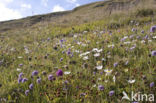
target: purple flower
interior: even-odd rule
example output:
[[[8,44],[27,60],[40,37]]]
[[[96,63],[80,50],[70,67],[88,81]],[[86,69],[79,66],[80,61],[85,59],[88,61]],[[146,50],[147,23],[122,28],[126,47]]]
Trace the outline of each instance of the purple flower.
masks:
[[[127,61],[126,60],[125,65],[128,65],[129,61]]]
[[[61,38],[60,43],[63,43],[65,41],[62,39]]]
[[[116,63],[118,62],[114,63],[114,67],[117,67],[118,63]]]
[[[142,37],[138,36],[135,38],[139,39]]]
[[[66,81],[64,81],[64,84],[68,84],[69,83],[66,79]]]
[[[48,42],[50,39],[51,38],[47,38]]]
[[[81,93],[80,96],[81,97],[86,95],[86,93]]]
[[[67,53],[69,56],[71,53],[71,51],[68,50]]]
[[[23,66],[23,64],[19,64],[19,66]]]
[[[18,83],[21,83],[23,79],[24,78],[18,78]]]
[[[57,76],[62,76],[63,74],[63,72],[60,68],[56,73]]]
[[[136,48],[136,46],[134,46],[129,49],[132,50]]]
[[[25,82],[29,80],[27,78],[23,78],[22,81],[23,84]]]
[[[104,86],[103,85],[99,85],[98,88],[101,92],[102,91],[104,90]]]
[[[38,71],[36,70],[35,69],[32,73],[32,76],[38,75]]]
[[[129,37],[130,39],[134,38],[134,35],[130,35]]]
[[[33,83],[32,82],[29,86],[29,90],[30,88],[32,91],[33,87]]]
[[[96,75],[96,72],[93,72],[94,75]]]
[[[153,81],[151,84],[150,82],[150,86],[151,88],[154,87],[154,86],[155,85]]]
[[[132,27],[132,32],[134,32],[138,30],[134,28],[133,29]]]
[[[144,38],[144,39],[148,39],[149,38],[147,34]]]
[[[35,81],[39,84],[41,83],[41,78],[39,78]]]
[[[26,90],[25,93],[26,97],[30,91],[28,90]]]
[[[62,51],[62,54],[66,53],[64,52],[66,51]]]
[[[152,56],[156,56],[156,50],[154,51],[152,51]]]
[[[60,61],[63,61],[63,58],[61,58]]]
[[[144,30],[142,30],[141,33],[144,34]]]
[[[100,72],[101,75],[103,75],[103,72]]]
[[[18,77],[21,78],[22,78],[23,74],[22,72],[21,72]]]
[[[44,75],[46,75],[46,72],[44,71],[41,73]]]
[[[114,91],[110,91],[109,94],[109,96],[113,96],[115,92]]]
[[[152,26],[150,30],[150,32],[155,32],[156,30],[156,26]]]
[[[54,79],[53,75],[49,75],[48,78],[48,80],[52,81]]]

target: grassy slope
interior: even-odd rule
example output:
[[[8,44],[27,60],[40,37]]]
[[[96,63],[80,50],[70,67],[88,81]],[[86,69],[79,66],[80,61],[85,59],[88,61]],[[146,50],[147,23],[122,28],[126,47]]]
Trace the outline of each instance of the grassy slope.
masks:
[[[72,26],[65,25],[60,27],[59,25],[55,26],[51,26],[51,24],[44,22],[36,24],[28,28],[8,31],[1,34],[1,41],[0,43],[1,47],[0,51],[1,55],[0,60],[1,60],[0,73],[0,84],[2,84],[2,87],[0,87],[0,96],[11,101],[15,101],[21,103],[21,101],[26,103],[33,102],[40,102],[47,103],[45,102],[80,103],[81,101],[94,103],[97,102],[105,103],[106,102],[117,103],[121,101],[122,93],[123,90],[130,94],[131,90],[136,92],[140,91],[144,93],[153,93],[155,90],[155,88],[149,88],[149,84],[152,82],[156,82],[155,78],[156,67],[155,63],[156,59],[155,57],[148,57],[152,50],[155,50],[156,46],[156,40],[152,38],[156,35],[152,34],[149,38],[151,40],[145,39],[145,36],[150,34],[149,31],[151,25],[154,25],[156,18],[150,15],[136,17],[138,8],[137,7],[132,11],[133,13],[128,14],[125,12],[121,13],[119,10],[114,12],[111,16],[107,17],[107,16],[103,19],[83,24],[78,25],[72,24]],[[94,53],[89,54],[89,60],[84,60],[78,55],[87,51],[90,51],[94,48],[104,49],[103,50],[100,57],[96,58],[93,55]],[[55,81],[51,82],[47,80],[47,76],[51,74],[55,75],[57,68],[61,69],[64,71],[71,71],[71,75],[65,75],[62,77],[56,77]],[[34,70],[38,70],[39,74],[38,76],[42,78],[41,84],[36,84],[36,76],[34,80],[31,80],[31,72]],[[29,79],[26,83],[20,84],[17,83],[18,74],[21,72],[24,72],[24,77]],[[35,87],[28,96],[25,96],[24,92],[33,81]],[[120,41],[124,36],[130,36],[126,41],[130,41],[131,43],[127,45]],[[107,68],[113,70],[112,74],[107,77],[103,71]],[[67,79],[69,83],[67,84],[68,90],[66,91],[61,89],[65,88],[65,84],[61,84]],[[96,71],[95,66],[102,64],[104,69]],[[104,85],[105,89],[104,91],[98,91],[98,85]],[[113,97],[109,97],[108,94],[111,90],[115,90],[115,94]],[[62,47],[61,48],[59,40],[63,38],[63,39],[67,40],[62,44],[66,46]],[[66,53],[70,47],[73,54],[73,57],[66,54]],[[126,81],[130,79],[134,79],[137,81],[133,84],[130,84]],[[29,54],[26,54],[24,49],[25,45],[29,50]],[[115,69],[112,65],[116,62],[118,62],[118,65]],[[135,27],[137,30],[135,33],[130,30]],[[128,50],[135,45],[136,43],[136,48],[133,50]],[[114,44],[114,48],[108,48],[108,45],[111,45]],[[42,75],[43,70],[47,72],[46,76]],[[117,77],[116,78],[116,83],[113,82],[113,76]],[[83,68],[84,63],[88,65],[88,68]],[[81,52],[76,54],[75,50],[79,50]],[[124,65],[126,61],[129,61],[128,65]],[[19,72],[17,71],[17,67],[22,70]],[[85,96],[80,96],[81,93],[85,93]],[[141,32],[143,29],[145,32],[143,35]],[[83,43],[78,45],[76,41]],[[57,45],[58,50],[53,49]],[[62,62],[60,62],[60,58],[64,58]],[[102,61],[102,57],[106,59],[106,61]],[[147,79],[142,80],[144,75]],[[131,20],[135,21],[134,23],[130,23]],[[87,29],[88,33],[83,34]],[[113,32],[110,36],[110,29]],[[141,43],[143,39],[146,43]],[[69,68],[64,68],[65,64]],[[78,8],[77,12],[82,8]],[[136,38],[140,35],[140,39]],[[29,58],[33,58],[30,62]],[[19,64],[23,64],[23,66],[19,66]],[[93,72],[97,72],[94,76]],[[92,86],[96,84],[96,88]],[[47,54],[47,59],[44,58]],[[17,57],[22,56],[22,59]],[[109,82],[105,83],[106,79]],[[61,54],[63,50],[65,53]],[[152,6],[145,7],[151,8]],[[135,25],[139,23],[139,26]],[[133,35],[133,38],[129,38]],[[48,37],[51,40],[47,40]],[[88,7],[92,5],[90,5],[85,7]],[[155,12],[155,9],[152,10]],[[102,80],[97,79],[101,78]],[[142,10],[140,7],[140,11]],[[105,31],[101,33],[101,31]]]

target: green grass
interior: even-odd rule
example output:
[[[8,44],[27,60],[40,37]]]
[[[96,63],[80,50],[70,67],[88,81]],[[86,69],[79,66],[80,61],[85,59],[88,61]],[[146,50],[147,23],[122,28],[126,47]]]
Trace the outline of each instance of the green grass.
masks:
[[[122,92],[125,91],[130,97],[131,91],[155,95],[156,86],[150,88],[150,83],[156,83],[156,56],[151,56],[152,51],[156,50],[156,33],[151,33],[150,29],[156,22],[156,17],[146,14],[147,9],[140,12],[138,18],[135,17],[138,12],[130,14],[121,13],[117,12],[108,17],[99,20],[91,21],[87,23],[67,25],[54,25],[47,24],[43,26],[42,23],[34,25],[28,28],[23,28],[16,30],[11,30],[0,34],[0,85],[0,102],[5,103],[5,102],[10,103],[10,102],[17,103],[121,103],[131,103],[130,101],[122,100]],[[24,83],[18,83],[18,75],[22,72],[25,74],[22,76],[29,80]],[[58,69],[71,72],[70,74],[57,77],[56,73]],[[94,48],[102,49],[99,57],[94,57],[95,52],[91,52]],[[88,55],[88,60],[83,60],[85,56],[80,57],[80,54],[90,52]],[[34,70],[36,70],[40,73],[32,79],[31,75]],[[56,79],[52,81],[48,81],[48,77],[51,73]],[[104,86],[104,90],[100,91],[98,88],[99,84]],[[106,69],[113,70],[109,76],[105,71]],[[33,82],[34,87],[31,91],[28,86]],[[109,96],[109,92],[113,90],[116,93],[112,96]],[[36,81],[39,76],[41,78],[41,82],[39,85]],[[103,66],[102,70],[97,70],[96,66],[102,66]],[[30,91],[27,96],[25,95],[25,91],[29,89]],[[120,40],[128,35],[128,38],[124,41]],[[132,84],[127,81],[129,80],[136,80]],[[62,43],[59,43],[61,39],[66,40]],[[132,31],[132,27],[138,30],[136,31]],[[114,67],[114,63],[118,63],[117,67]],[[66,53],[70,50],[71,54],[69,55]],[[45,70],[46,75],[41,74]],[[140,103],[150,103],[145,101],[144,101]],[[144,37],[148,34],[148,39]],[[144,29],[144,33],[140,32]],[[131,47],[135,47],[131,51]],[[29,52],[26,54],[27,48]],[[116,78],[115,82],[112,78]],[[64,60],[60,61],[61,57]],[[127,65],[124,64],[128,61]],[[21,67],[20,64],[24,64]],[[66,84],[65,81],[69,81]]]
[[[135,25],[131,26],[129,25],[121,27],[117,29],[111,29],[105,25],[104,26],[104,22],[98,21],[97,22],[80,25],[78,26],[63,28],[56,27],[52,29],[49,28],[50,32],[44,33],[44,28],[42,32],[29,32],[30,34],[21,35],[19,34],[9,36],[5,35],[3,39],[2,37],[0,43],[2,47],[0,51],[1,53],[1,59],[3,62],[0,67],[0,75],[2,87],[0,88],[1,92],[0,91],[1,98],[7,99],[7,102],[12,101],[17,103],[22,101],[24,103],[46,103],[50,102],[55,103],[78,103],[82,102],[87,103],[110,103],[108,102],[115,103],[122,101],[121,100],[123,90],[129,93],[132,91],[146,93],[154,93],[156,87],[150,88],[149,86],[151,82],[156,82],[155,76],[155,72],[156,64],[155,66],[156,58],[154,57],[149,57],[152,50],[155,50],[156,46],[156,40],[152,38],[152,37],[156,36],[155,32],[151,37],[149,30],[152,24],[136,26]],[[89,60],[83,60],[83,57],[78,56],[82,53],[93,50],[93,48],[104,49],[97,58],[92,55],[96,54],[92,52],[88,54]],[[27,82],[18,84],[17,80],[20,72],[24,72],[24,77],[28,78]],[[64,72],[69,71],[72,73],[68,75],[64,75],[61,77],[57,77],[55,73],[58,69],[62,69]],[[130,40],[131,44],[124,44],[120,40],[125,36],[130,36],[132,35],[136,36],[132,39],[128,38],[125,42]],[[29,88],[30,83],[34,83],[34,87],[27,96],[23,93]],[[31,72],[38,69],[39,73],[38,76],[31,80]],[[56,80],[50,82],[47,76],[52,73],[55,76]],[[96,70],[97,62],[103,65],[103,70]],[[113,71],[108,77],[104,71],[104,70],[108,68]],[[145,43],[140,43],[147,34],[152,42],[148,42],[149,40],[145,39]],[[105,87],[104,91],[99,91],[97,86],[101,84]],[[72,57],[66,54],[69,48],[71,48],[71,52],[74,53]],[[41,84],[37,84],[36,81],[37,77],[41,77],[42,81]],[[137,81],[133,84],[127,83],[129,79],[134,79]],[[108,95],[111,90],[116,91],[112,98]],[[63,39],[67,40],[63,44],[63,48],[58,40]],[[28,48],[30,52],[27,54],[25,53],[24,46]],[[136,48],[133,50],[128,50],[135,44],[136,44]],[[112,64],[118,62],[118,66],[114,68]],[[131,29],[136,28],[138,32],[132,32]],[[108,48],[108,45],[111,45],[114,44],[114,48]],[[43,70],[47,72],[46,76],[42,75]],[[116,82],[113,82],[114,75],[116,78]],[[111,30],[113,34],[109,35],[109,30]],[[141,37],[141,39],[136,39],[137,35]],[[129,61],[128,65],[124,65],[126,61]],[[106,32],[100,33],[101,30],[105,30]],[[76,50],[80,51],[80,53],[73,52]],[[85,69],[83,66],[84,64],[88,66]],[[143,29],[145,32],[143,35],[141,32]],[[64,58],[62,62],[60,62],[60,58]],[[17,71],[17,67],[21,69],[21,71]],[[145,80],[143,80],[143,76],[147,76]],[[85,93],[85,96],[79,96],[83,93]],[[62,83],[67,80],[68,84]],[[82,32],[88,30],[87,34]],[[64,90],[65,87],[68,87],[68,90]],[[106,59],[106,61],[102,61],[102,58]],[[146,18],[140,18],[139,20],[143,19],[146,20]],[[48,36],[51,40],[47,41]],[[81,43],[79,46],[76,41]],[[53,49],[57,46],[57,50]],[[23,64],[23,66],[19,66],[19,64]],[[68,68],[64,68],[64,66],[68,66]],[[77,35],[77,38],[72,36]],[[22,56],[22,59],[17,57]],[[30,62],[29,58],[33,59]],[[15,47],[15,50],[11,49]],[[46,55],[48,55],[46,59],[45,58]],[[97,79],[101,77],[101,80]],[[62,54],[63,50],[65,53]],[[106,83],[105,81],[109,81]],[[96,85],[96,87],[92,86]]]

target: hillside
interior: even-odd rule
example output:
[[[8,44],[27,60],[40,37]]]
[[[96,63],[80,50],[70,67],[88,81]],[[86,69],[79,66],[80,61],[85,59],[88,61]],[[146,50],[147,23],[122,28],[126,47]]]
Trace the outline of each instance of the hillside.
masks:
[[[147,8],[152,9],[156,8],[155,3],[156,5],[156,1],[154,0],[114,0],[108,0],[106,1],[102,1],[89,4],[78,7],[70,11],[61,12],[53,13],[42,15],[38,15],[21,19],[17,20],[6,21],[4,22],[0,22],[1,28],[0,27],[0,32],[4,32],[10,30],[24,28],[29,28],[33,26],[35,26],[39,24],[43,26],[50,24],[51,25],[67,26],[81,24],[86,23],[92,21],[100,20],[111,16],[112,15],[122,13],[127,15],[136,12],[136,9],[145,9]]]
[[[0,103],[155,103],[156,89],[156,42],[156,0],[110,0],[106,1],[102,1],[89,4],[78,7],[70,11],[61,12],[49,14],[33,16],[17,20],[6,21],[0,23]],[[130,97],[134,94],[135,98]]]

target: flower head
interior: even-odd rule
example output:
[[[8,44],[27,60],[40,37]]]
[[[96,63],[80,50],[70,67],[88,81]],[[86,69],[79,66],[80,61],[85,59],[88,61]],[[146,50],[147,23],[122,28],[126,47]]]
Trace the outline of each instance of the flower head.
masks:
[[[63,74],[63,72],[60,68],[56,73],[57,76],[62,76]]]
[[[114,67],[117,67],[118,63],[116,63],[118,62],[114,63]]]
[[[48,74],[44,71],[41,73],[44,75]]]
[[[26,97],[27,96],[29,95],[27,94],[31,91],[27,90],[25,92]]]
[[[109,96],[113,96],[115,92],[114,91],[110,91],[109,94]]]
[[[97,70],[100,70],[104,67],[102,65],[98,65],[97,67],[96,65]]]
[[[38,71],[36,70],[35,69],[32,73],[32,76],[38,75]]]
[[[154,87],[154,86],[155,85],[153,81],[151,84],[150,82],[150,86],[151,88]]]
[[[135,83],[136,80],[135,79],[133,80],[129,80],[127,81],[131,84]]]
[[[41,78],[39,78],[35,81],[39,84],[41,83]]]
[[[23,74],[23,72],[21,72],[18,77],[21,78],[22,78]]]
[[[150,32],[155,32],[156,30],[156,26],[152,26],[150,30]]]
[[[60,62],[63,61],[63,57],[62,59],[61,57]]]
[[[29,90],[30,88],[32,91],[33,87],[33,83],[32,82],[29,86]]]
[[[152,56],[156,56],[156,50],[154,51],[152,51]]]
[[[54,79],[53,75],[49,75],[48,78],[48,80],[52,81]]]
[[[18,83],[21,83],[23,79],[24,78],[18,78]]]
[[[104,90],[104,86],[103,85],[99,85],[98,88],[101,92],[102,91]]]
[[[23,78],[22,81],[23,84],[25,82],[29,80],[27,78]]]

